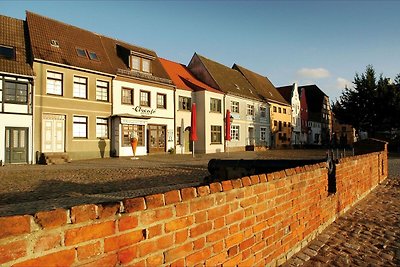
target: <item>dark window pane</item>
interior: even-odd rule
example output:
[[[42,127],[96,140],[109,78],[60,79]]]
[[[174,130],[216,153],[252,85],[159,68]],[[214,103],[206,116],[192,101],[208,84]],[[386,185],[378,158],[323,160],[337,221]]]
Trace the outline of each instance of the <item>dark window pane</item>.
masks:
[[[78,48],[76,49],[78,56],[83,57],[87,57],[86,51],[83,49]]]
[[[11,60],[15,60],[15,52],[13,47],[0,46],[0,58],[10,59]]]
[[[96,53],[94,52],[89,52],[88,55],[89,53],[89,58],[92,60],[99,60],[99,59]]]

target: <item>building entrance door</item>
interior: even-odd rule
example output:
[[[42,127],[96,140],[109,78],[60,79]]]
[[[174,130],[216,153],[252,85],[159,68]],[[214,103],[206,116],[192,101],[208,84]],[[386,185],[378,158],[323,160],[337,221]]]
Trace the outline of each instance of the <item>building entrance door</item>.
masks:
[[[28,163],[28,128],[17,128],[5,127],[6,134],[5,147],[5,163]]]
[[[166,152],[166,126],[160,125],[149,125],[149,153],[159,153]]]
[[[248,130],[248,144],[246,145],[253,145],[255,144],[255,140],[254,129],[253,127],[249,127]]]
[[[64,152],[65,134],[65,116],[60,115],[43,114],[42,131],[42,146],[43,152]]]

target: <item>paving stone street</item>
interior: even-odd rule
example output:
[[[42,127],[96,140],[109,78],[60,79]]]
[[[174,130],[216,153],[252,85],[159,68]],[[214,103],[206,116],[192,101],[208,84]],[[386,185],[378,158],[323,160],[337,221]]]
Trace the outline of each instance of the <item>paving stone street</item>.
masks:
[[[282,266],[292,266],[400,266],[400,157],[389,157],[389,177],[386,181],[379,185],[367,196],[329,226],[315,239]]]

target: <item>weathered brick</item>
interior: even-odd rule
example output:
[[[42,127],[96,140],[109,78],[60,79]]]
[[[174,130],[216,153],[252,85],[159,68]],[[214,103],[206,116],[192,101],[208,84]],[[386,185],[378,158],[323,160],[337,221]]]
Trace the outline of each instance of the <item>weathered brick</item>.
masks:
[[[66,250],[60,251],[46,255],[15,264],[13,267],[34,266],[70,266],[74,263],[75,257],[75,249],[69,249],[71,250]]]
[[[212,223],[210,221],[198,225],[191,229],[190,230],[190,237],[194,238],[205,233],[210,231],[212,228]]]
[[[147,266],[161,266],[164,262],[164,257],[163,253],[161,253],[159,254],[150,256],[146,258],[146,262]]]
[[[67,222],[67,211],[63,209],[55,209],[57,210],[39,212],[35,214],[35,220],[42,228],[47,229],[53,228],[65,225]]]
[[[230,180],[226,180],[221,182],[223,191],[225,192],[233,189],[232,181]]]
[[[243,251],[251,247],[255,242],[255,238],[254,236],[246,240],[239,244],[240,251]]]
[[[103,237],[109,236],[115,233],[115,224],[112,220],[107,222],[104,222],[90,225],[78,228],[70,229],[65,232],[65,245],[67,246],[77,244],[86,241]]]
[[[92,204],[87,204],[85,205],[75,206],[71,208],[71,219],[72,223],[78,223],[96,219],[97,218],[96,209],[97,208],[96,205]]]
[[[128,246],[135,244],[139,242],[145,238],[145,234],[143,230],[139,230],[135,231],[120,235],[111,237],[104,240],[104,251],[107,252],[119,249]]]
[[[200,251],[194,253],[186,257],[186,264],[190,266],[192,266],[196,264],[204,262],[207,259],[211,256],[211,248],[208,247],[208,248],[203,249]]]
[[[83,265],[78,265],[81,267],[90,267],[109,266],[116,266],[118,262],[117,254],[108,254],[108,255],[90,262]]]
[[[222,240],[218,242],[217,242],[212,245],[213,250],[213,254],[216,254],[222,252],[224,249],[224,241]]]
[[[192,213],[198,211],[207,209],[213,206],[214,206],[215,200],[214,202],[214,198],[210,197],[203,197],[203,198],[190,202],[190,212]]]
[[[138,218],[135,214],[134,216],[122,216],[118,221],[118,225],[119,231],[123,231],[136,228],[138,225]]]
[[[193,250],[196,251],[204,248],[205,244],[205,239],[206,238],[202,237],[198,239],[193,241]]]
[[[193,216],[187,216],[189,217],[185,217],[177,219],[174,220],[166,223],[165,226],[165,231],[168,232],[174,231],[185,228],[193,224],[194,223],[194,219]]]
[[[178,259],[178,260],[172,263],[171,263],[169,267],[180,267],[185,266],[185,260],[183,257],[182,259]],[[141,265],[140,267],[142,267]]]
[[[225,205],[221,207],[218,207],[211,209],[208,210],[208,218],[209,220],[213,220],[220,217],[227,215],[229,212],[229,205]]]
[[[258,175],[254,175],[250,176],[250,178],[252,185],[254,185],[260,183],[260,180]]]
[[[98,215],[99,219],[103,219],[115,216],[119,211],[121,206],[121,204],[119,203],[104,203],[98,205]]]
[[[231,247],[235,245],[237,245],[243,241],[243,237],[244,237],[242,232],[241,232],[234,234],[227,237],[225,241],[226,247]]]
[[[175,233],[175,240],[176,244],[180,244],[186,241],[189,235],[188,230],[186,229],[183,230]]]
[[[0,264],[6,263],[13,260],[20,258],[26,255],[27,253],[27,242],[24,240],[14,242],[1,245],[0,246]]]
[[[125,212],[131,213],[137,211],[145,210],[146,206],[145,205],[145,201],[143,197],[139,197],[137,198],[129,199],[125,199],[123,202]]]
[[[174,191],[170,191],[166,193],[165,194],[165,202],[167,205],[177,203],[181,201],[180,191],[178,190],[172,190]]]
[[[222,240],[226,237],[228,236],[228,228],[223,228],[219,230],[208,235],[207,234],[206,241],[209,242],[213,242],[217,241]]]
[[[236,179],[232,180],[233,189],[234,187],[235,189],[243,187],[242,182],[242,180],[240,179]]]
[[[141,224],[148,225],[165,220],[171,218],[172,218],[173,214],[171,206],[159,209],[151,209],[141,213],[139,218],[141,223]]]
[[[159,225],[152,226],[147,229],[147,239],[148,239],[158,236],[162,234],[162,230],[163,226],[162,224],[157,224]]]
[[[45,251],[61,246],[61,235],[58,233],[54,234],[49,234],[41,236],[36,240],[34,247],[34,249],[33,249],[35,253]]]
[[[211,183],[210,185],[210,189],[211,193],[217,193],[222,191],[222,187],[221,183],[215,182],[216,183]]]
[[[206,266],[217,266],[221,264],[227,260],[227,254],[226,252],[222,252],[206,260]]]
[[[196,188],[192,187],[188,187],[190,188],[185,188],[181,189],[181,194],[183,202],[184,201],[192,199],[196,197],[197,195]]]
[[[77,256],[78,260],[85,260],[92,257],[99,255],[102,253],[101,245],[99,241],[98,242],[92,243],[87,245],[81,246],[77,248]]]
[[[231,247],[228,249],[228,253],[227,251],[229,257],[231,257],[235,255],[239,252],[239,247],[240,246],[236,245]]]
[[[209,195],[211,191],[210,192],[210,187],[208,186],[201,186],[197,188],[197,192],[198,196],[204,196]]]
[[[31,217],[32,216],[12,216],[10,217],[0,217],[0,239],[3,238],[10,236],[23,234],[30,233],[31,229],[30,225]]]
[[[242,179],[241,177],[242,183],[244,187],[252,185],[251,184],[251,179],[248,177],[243,177]]]
[[[175,261],[179,259],[183,258],[191,252],[193,251],[193,247],[192,243],[189,243],[185,244],[169,250],[164,253],[165,257],[165,261],[166,263]]]
[[[260,183],[263,183],[267,182],[267,178],[266,174],[261,174],[259,175],[260,181]]]
[[[150,209],[164,206],[165,205],[164,194],[154,194],[156,195],[145,196],[146,203],[147,209]]]
[[[137,246],[132,246],[127,248],[119,250],[118,253],[118,259],[121,264],[126,264],[130,262],[136,258],[137,256]]]
[[[226,217],[226,224],[228,225],[241,220],[244,218],[244,211],[242,210],[238,210],[237,212],[229,214]]]
[[[186,203],[179,203],[175,204],[175,206],[176,216],[179,217],[185,216],[189,214],[189,205],[186,201]]]

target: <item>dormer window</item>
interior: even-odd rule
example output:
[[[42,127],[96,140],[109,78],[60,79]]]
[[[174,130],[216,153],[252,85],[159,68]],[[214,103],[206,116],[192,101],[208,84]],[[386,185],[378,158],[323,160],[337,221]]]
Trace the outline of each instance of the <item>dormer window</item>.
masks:
[[[131,54],[130,59],[130,66],[131,70],[134,70],[143,72],[147,73],[151,73],[151,59],[147,58],[144,57],[146,56],[143,56]]]
[[[91,51],[88,51],[89,58],[92,60],[100,61],[98,60],[100,60],[95,52]]]
[[[80,57],[88,58],[87,57],[86,50],[80,48],[76,48],[77,55]]]
[[[13,47],[6,46],[0,45],[0,58],[11,60],[15,60],[15,48]]]

